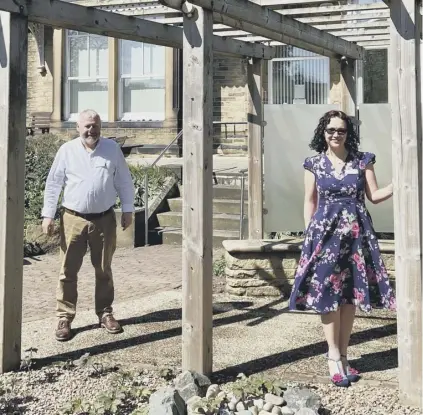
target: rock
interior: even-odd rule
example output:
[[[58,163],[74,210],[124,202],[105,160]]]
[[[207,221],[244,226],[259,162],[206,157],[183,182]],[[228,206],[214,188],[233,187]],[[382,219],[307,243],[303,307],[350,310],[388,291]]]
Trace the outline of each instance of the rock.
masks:
[[[254,415],[258,415],[259,411],[257,407],[253,405],[254,406],[249,407],[249,411]]]
[[[272,413],[264,410],[261,410],[258,415],[272,415]]]
[[[321,406],[321,400],[319,396],[310,390],[306,388],[300,389],[288,388],[284,393],[284,398],[286,402],[288,407],[297,411],[302,408],[310,408],[317,412]]]
[[[281,407],[277,406],[274,406],[272,409],[272,414],[279,415],[281,415],[282,414]]]
[[[254,407],[255,405],[258,409],[259,410],[263,409],[264,404],[264,400],[262,399],[256,399],[258,400],[253,400]]]
[[[267,402],[265,404],[264,402],[263,410],[266,411],[271,412],[272,409],[275,405],[271,403]]]
[[[214,384],[209,386],[206,392],[206,398],[215,398],[218,394],[220,391],[220,387],[216,384]]]
[[[245,406],[243,402],[238,402],[236,405],[236,409],[238,412],[243,411],[247,410],[246,409]]]
[[[196,396],[191,397],[191,398],[186,401],[186,405],[189,407],[193,406],[193,404],[194,404],[200,400],[201,400],[201,397],[196,395]]]
[[[175,387],[178,392],[185,402],[192,397],[197,395],[201,397],[205,396],[208,389],[211,384],[210,380],[205,376],[193,371],[186,371],[181,374],[175,378]]]
[[[276,406],[282,406],[284,403],[284,399],[281,397],[273,394],[267,393],[264,398],[266,403],[271,403]]]
[[[281,411],[282,415],[295,415],[295,410],[292,409],[287,406],[285,406],[281,408]]]
[[[300,410],[295,413],[295,415],[318,415],[318,412],[313,409],[309,408],[301,408]]]
[[[237,412],[234,414],[241,415],[252,415],[252,413],[248,410],[242,410]]]
[[[235,411],[236,409],[236,403],[232,401],[231,400],[228,404],[228,409],[231,411]]]
[[[222,400],[226,398],[227,396],[225,392],[224,391],[220,391],[217,395],[217,398],[222,399]]]
[[[179,394],[178,391],[173,388],[169,387],[162,387],[152,394],[150,398],[149,405],[149,415],[186,415],[186,410],[185,403]]]

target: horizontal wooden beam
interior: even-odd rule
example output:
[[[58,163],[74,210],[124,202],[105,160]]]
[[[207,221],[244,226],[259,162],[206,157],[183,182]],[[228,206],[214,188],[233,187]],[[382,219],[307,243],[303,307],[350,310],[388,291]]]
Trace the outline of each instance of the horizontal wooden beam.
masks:
[[[329,6],[313,7],[303,7],[288,9],[277,10],[277,12],[286,15],[296,15],[296,16],[308,14],[318,15],[350,12],[354,12],[361,13],[365,11],[382,10],[389,10],[385,3],[381,2],[380,3],[360,4],[333,5]]]
[[[296,17],[295,19],[303,23],[307,23],[313,25],[320,24],[324,24],[331,22],[363,21],[370,24],[373,22],[387,22],[390,15],[388,10],[382,10],[376,13],[364,13],[345,15],[346,14],[330,15],[329,16],[321,15],[309,17]],[[136,8],[119,9],[110,7],[98,7],[99,9],[111,11],[124,15],[143,17],[143,16],[154,17],[158,18],[158,21],[165,19],[170,21],[169,24],[182,23],[182,13],[165,6],[159,5],[144,10],[141,6]],[[175,19],[179,19],[176,21],[171,21]]]
[[[384,35],[389,36],[389,30],[386,28],[382,29],[356,30],[330,31],[326,32],[336,36],[346,38],[344,37],[365,36]],[[215,32],[216,35],[224,37],[233,37],[240,38],[244,36],[252,36],[249,32],[238,30],[227,30],[225,31],[219,31]]]
[[[183,36],[183,29],[178,27],[158,23],[151,21],[104,11],[94,8],[90,8],[57,0],[1,0],[0,5],[0,10],[28,17],[29,21],[51,26],[97,34],[105,36],[154,44],[176,48],[182,48]],[[269,59],[273,57],[275,52],[268,46],[257,44],[246,43],[233,39],[224,42],[220,37],[213,36],[212,44],[215,51],[221,53],[250,57]]]
[[[217,22],[227,24],[260,36],[264,36],[270,39],[279,41],[308,50],[314,51],[319,50],[319,53],[328,56],[344,56],[356,59],[361,59],[363,54],[362,48],[357,45],[353,44],[298,21],[290,17],[281,15],[273,11],[253,3],[240,0],[192,0],[191,3],[209,10],[211,10],[215,13],[214,20]],[[225,21],[225,16],[233,20],[232,25]],[[161,0],[167,5],[172,6],[167,0]],[[220,21],[215,16],[220,13]],[[263,34],[264,30],[268,34]]]

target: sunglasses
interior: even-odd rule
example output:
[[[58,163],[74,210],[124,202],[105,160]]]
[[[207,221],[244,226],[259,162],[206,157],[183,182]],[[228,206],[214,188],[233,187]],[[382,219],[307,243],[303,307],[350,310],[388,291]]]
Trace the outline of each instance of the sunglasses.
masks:
[[[333,134],[338,133],[339,136],[343,136],[347,134],[347,130],[345,129],[328,128],[324,130],[330,135],[335,135]]]

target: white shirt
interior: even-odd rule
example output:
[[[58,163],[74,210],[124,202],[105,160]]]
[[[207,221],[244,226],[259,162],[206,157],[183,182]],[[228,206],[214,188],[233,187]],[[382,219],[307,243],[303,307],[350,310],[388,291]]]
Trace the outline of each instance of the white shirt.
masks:
[[[64,186],[64,192],[62,206],[80,213],[101,213],[114,206],[117,194],[120,199],[123,212],[134,212],[134,187],[130,172],[119,145],[111,139],[101,138],[96,147],[92,152],[87,151],[80,136],[62,145],[57,153],[47,179],[44,197],[44,206],[42,212],[42,217],[54,218],[56,212],[59,195]]]

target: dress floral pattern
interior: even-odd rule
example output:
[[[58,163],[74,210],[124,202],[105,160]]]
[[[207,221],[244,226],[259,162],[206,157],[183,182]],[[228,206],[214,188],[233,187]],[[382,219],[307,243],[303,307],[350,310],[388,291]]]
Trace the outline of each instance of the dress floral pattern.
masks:
[[[315,175],[319,201],[317,209],[307,228],[289,304],[290,310],[301,310],[310,309],[322,314],[337,310],[341,304],[354,304],[363,311],[370,312],[373,305],[394,310],[396,306],[394,291],[390,285],[387,272],[381,256],[378,243],[370,216],[365,205],[365,170],[367,165],[375,162],[375,154],[358,152],[349,156],[342,170],[337,172],[328,158],[324,153],[305,159],[304,167]]]

